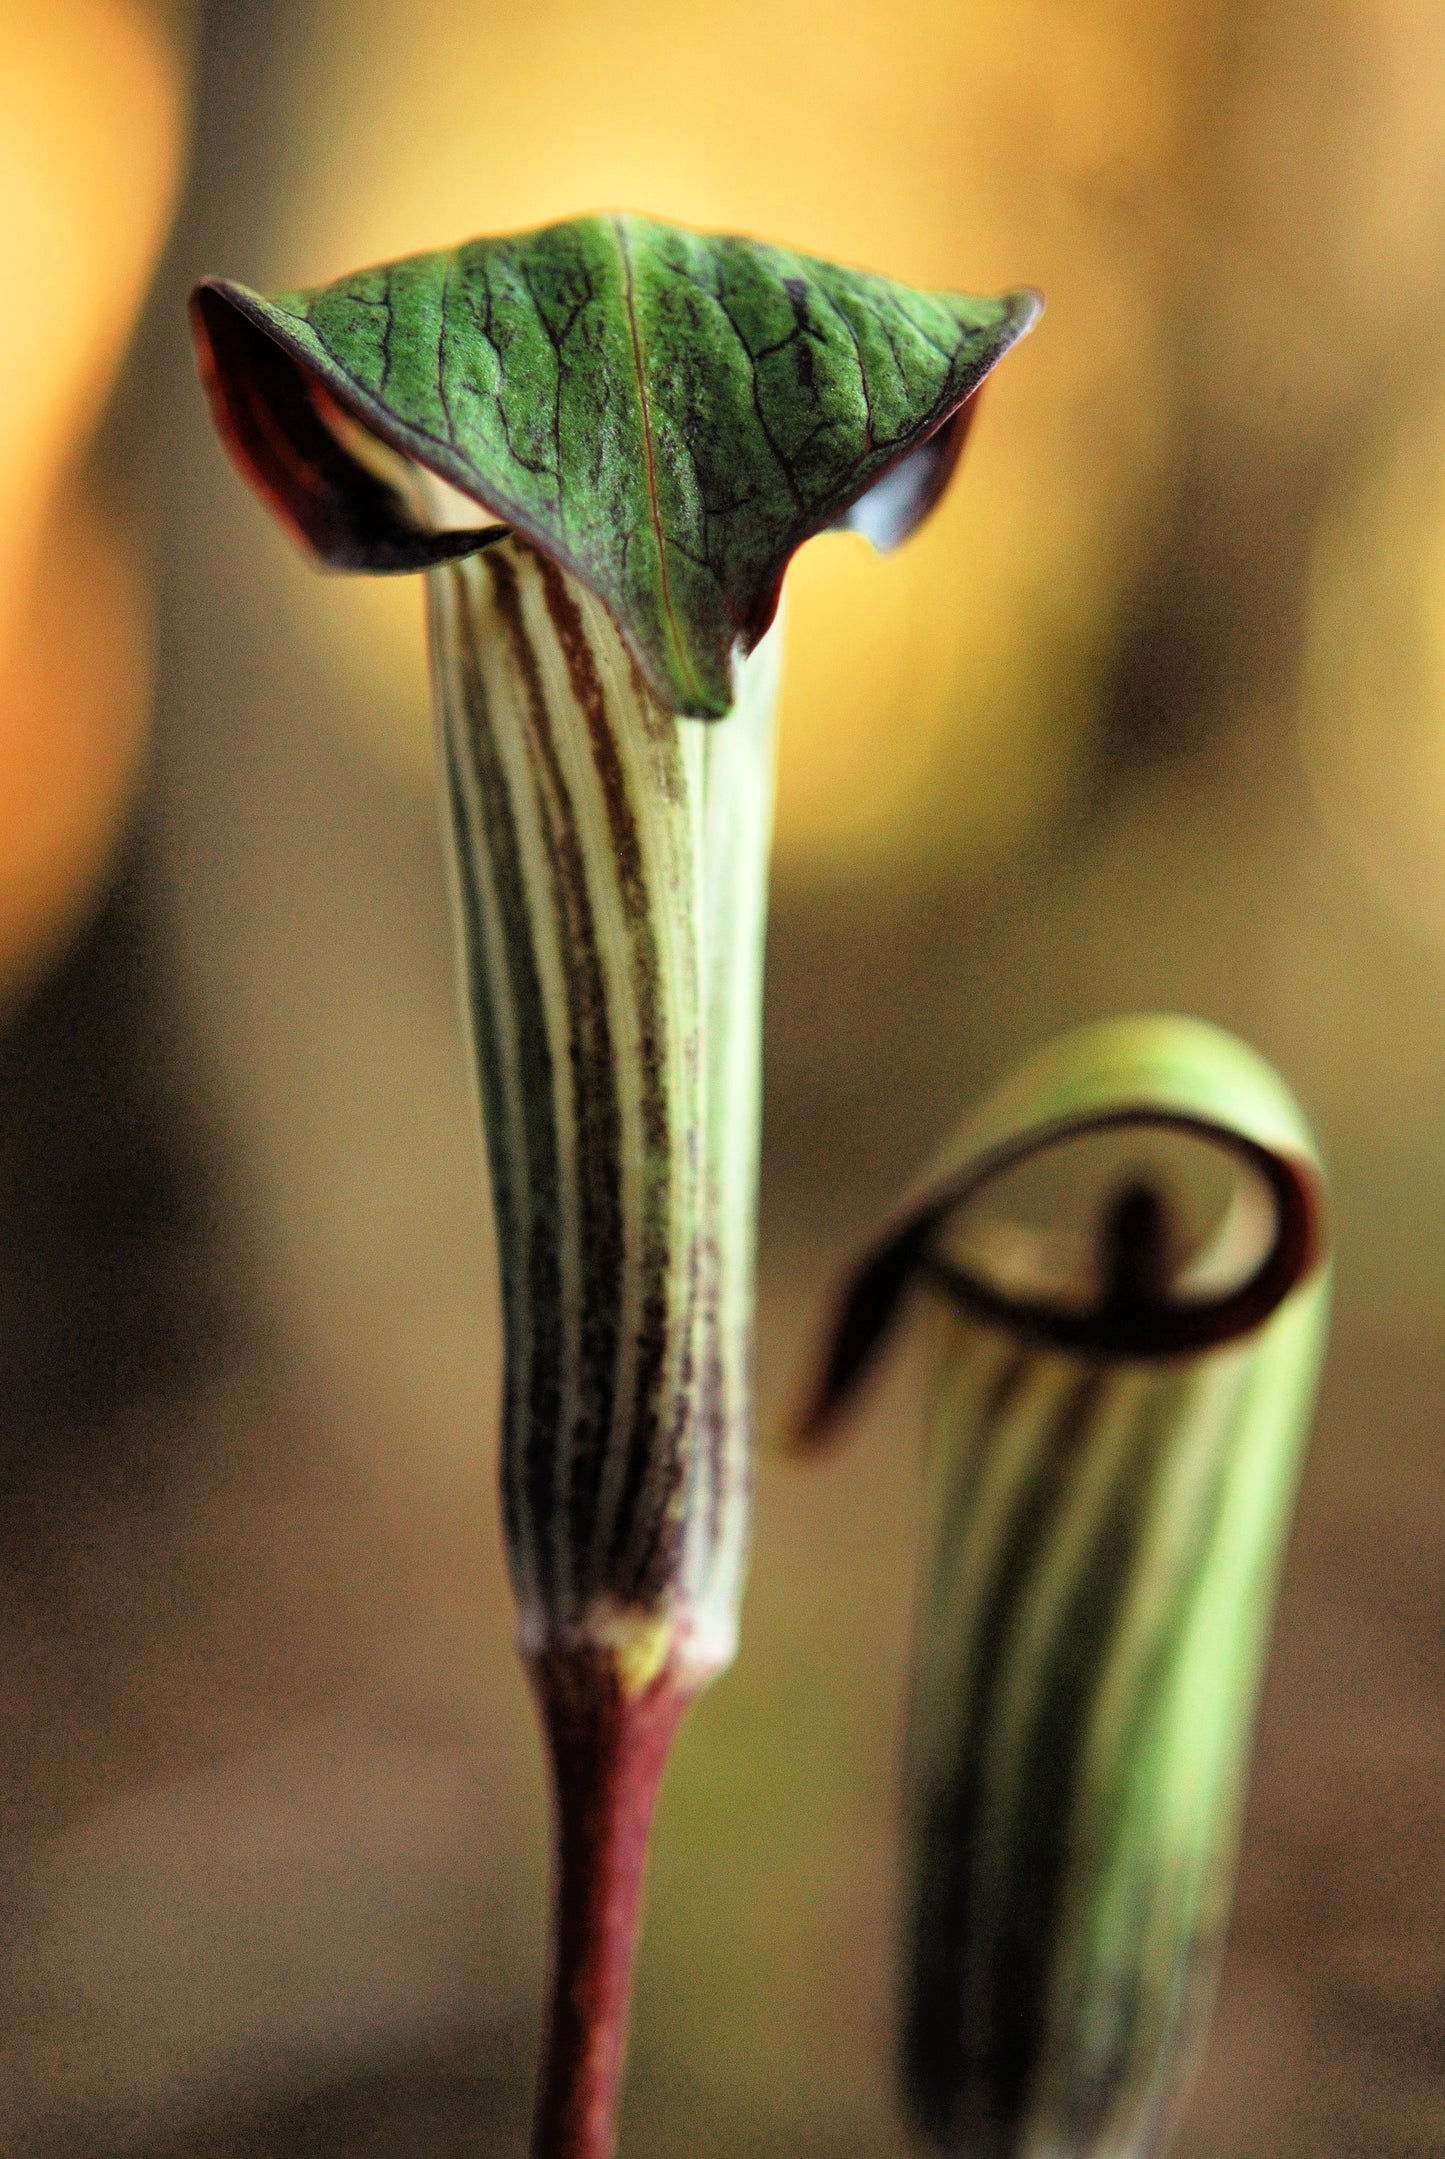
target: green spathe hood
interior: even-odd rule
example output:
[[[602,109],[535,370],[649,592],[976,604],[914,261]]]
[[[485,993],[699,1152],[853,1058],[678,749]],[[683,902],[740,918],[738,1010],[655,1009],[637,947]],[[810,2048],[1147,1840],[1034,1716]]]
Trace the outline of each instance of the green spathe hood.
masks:
[[[937,500],[961,449],[975,391],[1000,357],[1033,323],[1041,303],[1031,291],[991,299],[929,294],[749,239],[698,234],[631,215],[597,215],[368,269],[320,289],[265,298],[229,281],[206,280],[191,301],[199,358],[217,425],[241,469],[310,551],[332,568],[404,572],[477,549],[496,520],[530,539],[592,589],[612,613],[655,693],[676,713],[718,718],[732,706],[734,649],[751,650],[772,621],[786,564],[802,541],[827,528],[857,528],[884,549],[906,538]],[[316,384],[380,440],[472,498],[483,512],[473,532],[423,529],[384,481],[349,454],[317,409]]]

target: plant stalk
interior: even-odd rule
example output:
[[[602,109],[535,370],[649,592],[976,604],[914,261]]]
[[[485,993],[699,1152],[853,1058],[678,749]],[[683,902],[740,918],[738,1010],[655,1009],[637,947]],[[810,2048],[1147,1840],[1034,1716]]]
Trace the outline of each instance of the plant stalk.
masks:
[[[697,1689],[669,1666],[642,1689],[630,1692],[611,1653],[584,1646],[551,1650],[529,1660],[552,1771],[555,1867],[548,2009],[533,2121],[532,2159],[613,2159],[649,1832],[672,1740]]]

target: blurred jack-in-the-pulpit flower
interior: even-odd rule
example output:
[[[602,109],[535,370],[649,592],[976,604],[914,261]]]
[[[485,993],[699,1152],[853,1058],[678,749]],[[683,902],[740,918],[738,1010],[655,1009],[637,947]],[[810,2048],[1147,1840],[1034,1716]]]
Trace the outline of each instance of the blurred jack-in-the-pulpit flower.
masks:
[[[825,529],[855,529],[886,549],[906,538],[937,500],[959,455],[981,381],[1038,310],[1032,293],[991,300],[927,295],[772,247],[608,215],[430,254],[271,301],[227,282],[202,285],[193,303],[199,357],[218,425],[242,470],[311,552],[333,568],[427,571],[440,763],[463,983],[489,1149],[506,1322],[502,1479],[509,1559],[554,1771],[558,1849],[551,2016],[534,2137],[543,2159],[601,2159],[611,2148],[646,1838],[667,1748],[689,1700],[733,1655],[747,1529],[761,985],[781,579],[799,544]]]
[[[943,1300],[931,1415],[932,1553],[918,1628],[907,1774],[902,2065],[914,2125],[947,2159],[1119,2159],[1159,2148],[1203,2042],[1225,1935],[1254,1713],[1278,1570],[1323,1349],[1328,1300],[1319,1162],[1303,1116],[1274,1070],[1234,1038],[1195,1020],[1155,1017],[1101,1024],[1057,1041],[1007,1080],[866,1254],[844,1289],[815,1391],[798,1421],[801,1444],[827,1437],[916,1284]]]

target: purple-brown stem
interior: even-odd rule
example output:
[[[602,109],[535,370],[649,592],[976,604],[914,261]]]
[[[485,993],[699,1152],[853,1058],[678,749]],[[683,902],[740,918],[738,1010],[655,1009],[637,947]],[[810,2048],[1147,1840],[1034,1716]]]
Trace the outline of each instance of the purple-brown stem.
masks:
[[[581,1648],[545,1652],[529,1664],[550,1755],[553,1784],[554,1861],[550,1996],[533,2126],[532,2159],[612,2159],[648,1841],[657,1795],[671,1744],[695,1692],[667,1668],[639,1693],[625,1690],[615,1659],[599,1649]]]

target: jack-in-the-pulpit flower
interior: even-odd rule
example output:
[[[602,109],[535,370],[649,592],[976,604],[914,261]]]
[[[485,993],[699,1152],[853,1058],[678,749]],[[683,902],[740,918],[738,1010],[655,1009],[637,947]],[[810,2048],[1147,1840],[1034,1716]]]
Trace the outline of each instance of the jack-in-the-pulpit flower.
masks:
[[[241,469],[311,552],[333,568],[428,571],[434,686],[464,993],[490,1156],[505,1309],[502,1481],[509,1562],[555,1770],[560,1852],[551,2029],[539,2100],[537,2152],[592,2158],[609,2151],[646,1830],[669,1740],[687,1702],[732,1656],[747,1537],[760,1009],[780,587],[789,557],[813,533],[847,527],[892,547],[927,515],[958,457],[980,382],[1038,310],[1031,293],[991,301],[928,295],[748,240],[701,236],[634,217],[601,216],[419,257],[275,300],[211,281],[192,300],[199,359],[217,423]]]
[[[803,1442],[826,1436],[883,1343],[911,1284],[929,1286],[944,1303],[931,1421],[933,1554],[918,1625],[908,1771],[902,2060],[915,2126],[945,2159],[1142,2159],[1162,2146],[1206,2030],[1227,1920],[1256,1699],[1279,1565],[1322,1354],[1328,1303],[1319,1161],[1300,1111],[1274,1071],[1235,1039],[1193,1020],[1148,1017],[1084,1029],[1026,1063],[984,1107],[864,1258],[845,1289],[818,1386],[799,1423]]]

